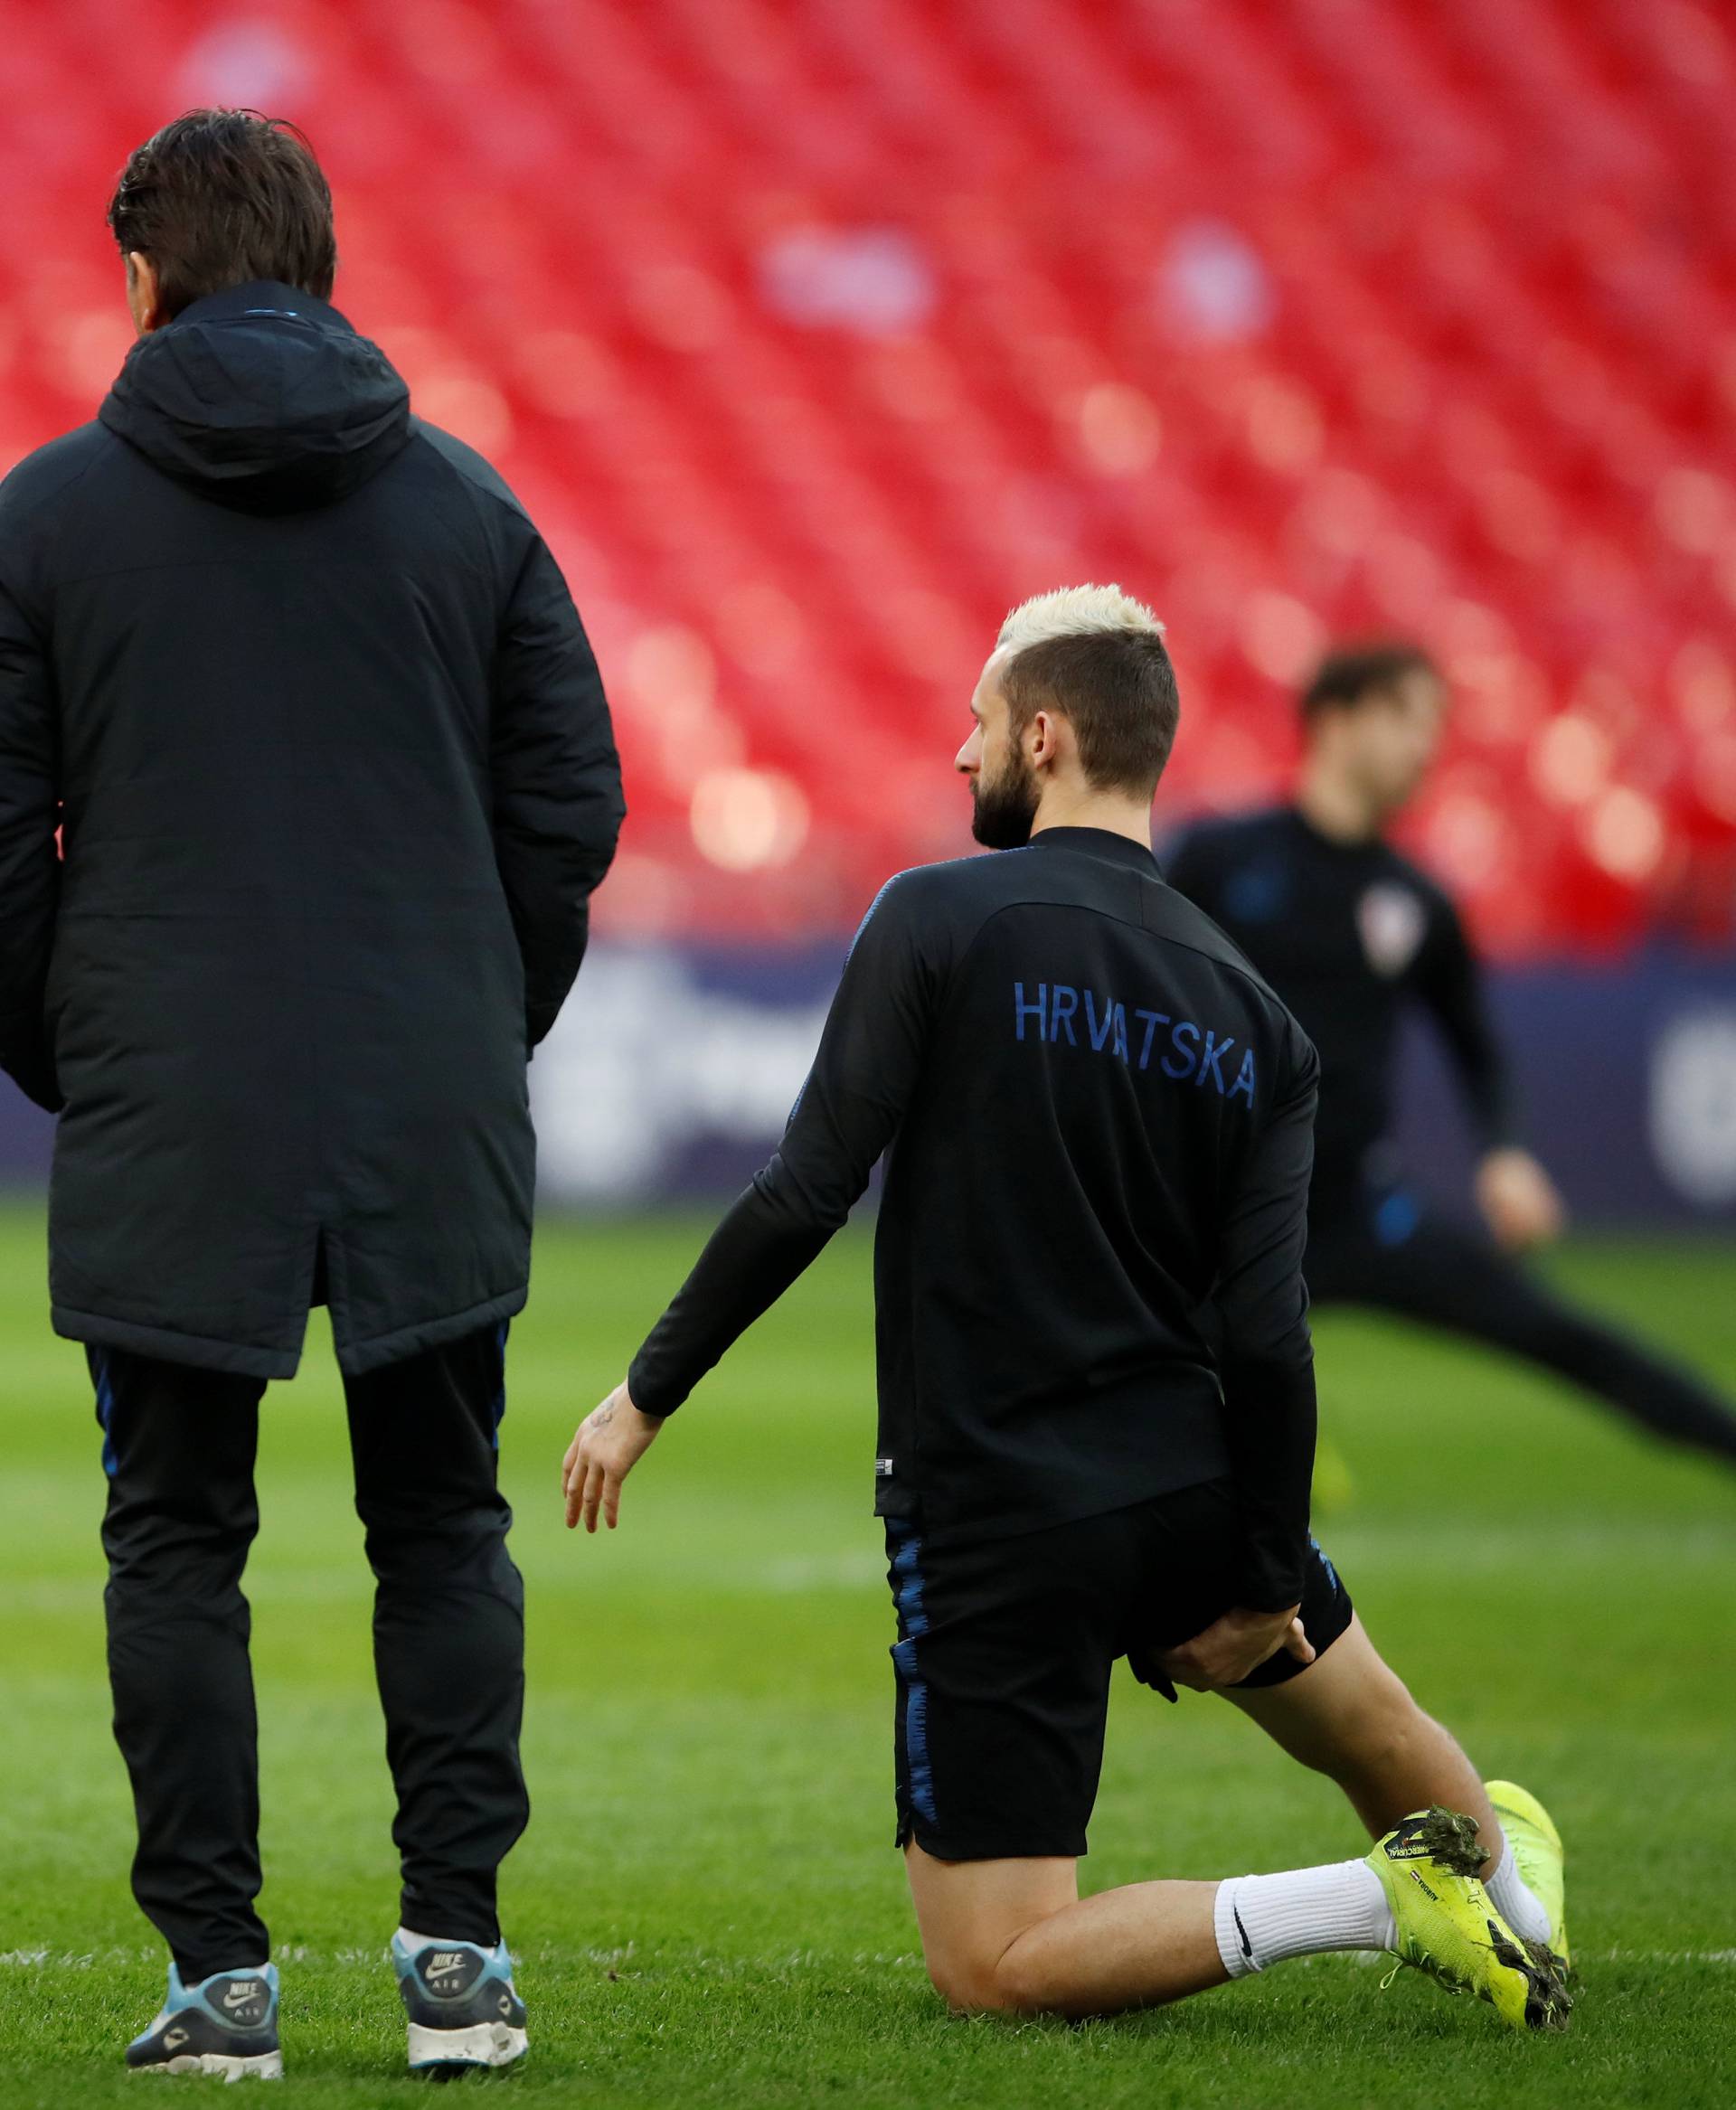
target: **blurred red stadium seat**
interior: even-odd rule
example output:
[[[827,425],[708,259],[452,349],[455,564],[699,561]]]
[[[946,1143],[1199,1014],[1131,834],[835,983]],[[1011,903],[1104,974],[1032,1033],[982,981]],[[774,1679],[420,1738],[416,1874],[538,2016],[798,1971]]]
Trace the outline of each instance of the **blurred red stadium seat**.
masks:
[[[401,363],[424,411],[493,454],[544,524],[597,635],[629,767],[631,862],[599,905],[605,920],[751,935],[849,923],[891,868],[959,844],[965,808],[947,767],[975,671],[1008,603],[1064,580],[1116,578],[1165,612],[1184,683],[1185,725],[1163,811],[1272,793],[1292,753],[1285,692],[1325,636],[1348,629],[1413,630],[1442,655],[1462,698],[1448,758],[1413,830],[1500,950],[1600,949],[1664,928],[1728,939],[1736,890],[1736,171],[1725,146],[1736,23],[1704,0],[1217,1],[979,0],[946,11],[909,0],[680,0],[649,10],[623,0],[0,0],[0,159],[14,237],[0,264],[0,464],[89,414],[127,342],[100,206],[124,152],[165,116],[200,99],[251,103],[303,123],[333,174],[344,263],[339,302]]]

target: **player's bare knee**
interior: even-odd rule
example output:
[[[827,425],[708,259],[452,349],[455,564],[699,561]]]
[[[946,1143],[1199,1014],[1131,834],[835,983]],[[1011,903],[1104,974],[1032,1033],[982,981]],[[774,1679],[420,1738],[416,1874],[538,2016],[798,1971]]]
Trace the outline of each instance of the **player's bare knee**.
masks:
[[[1051,1959],[1041,1944],[1024,1939],[1014,1943],[1001,1958],[995,1971],[996,2011],[1016,2015],[1066,2014],[1074,2011],[1069,1994],[1076,1990],[1058,1983]]]
[[[1043,2012],[1053,2002],[1052,1973],[1046,1969],[1039,1946],[1023,1938],[1012,1944],[997,1961],[994,1975],[997,2011],[1019,2015]]]
[[[1052,1959],[1033,1926],[1011,1935],[1004,1925],[975,1931],[964,1940],[925,1948],[925,1963],[931,1983],[953,2012],[1024,2014],[1061,2011],[1063,1994],[1055,1982]]]
[[[988,1954],[974,1955],[952,1951],[942,1953],[925,1952],[925,1964],[931,1984],[952,2012],[962,2015],[1007,2011],[1007,2002],[1000,1988],[996,1970],[997,1958]]]

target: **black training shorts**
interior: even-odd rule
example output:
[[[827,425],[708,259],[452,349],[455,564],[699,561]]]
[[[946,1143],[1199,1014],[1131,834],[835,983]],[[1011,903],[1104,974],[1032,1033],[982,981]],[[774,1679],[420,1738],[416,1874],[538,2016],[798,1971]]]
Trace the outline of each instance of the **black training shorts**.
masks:
[[[1165,1688],[1152,1655],[1190,1638],[1238,1603],[1236,1497],[1229,1482],[1218,1479],[1118,1510],[1007,1539],[930,1550],[913,1523],[887,1520],[890,1578],[898,1612],[895,1737],[899,1845],[914,1839],[929,1854],[949,1860],[1082,1855],[1099,1776],[1111,1666],[1124,1653],[1144,1681]],[[1300,1615],[1316,1653],[1346,1631],[1353,1607],[1331,1562],[1312,1549]],[[1281,1650],[1244,1681],[1250,1687],[1280,1683],[1305,1667]]]

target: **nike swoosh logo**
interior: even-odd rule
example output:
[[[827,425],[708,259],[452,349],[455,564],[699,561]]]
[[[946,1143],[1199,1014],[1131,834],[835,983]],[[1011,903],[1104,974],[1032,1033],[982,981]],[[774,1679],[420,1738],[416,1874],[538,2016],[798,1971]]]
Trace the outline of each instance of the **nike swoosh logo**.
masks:
[[[258,1997],[258,1989],[251,1985],[243,1987],[237,1986],[227,1989],[222,1997],[222,2003],[225,2009],[234,2009],[246,2004]]]
[[[1239,1936],[1243,1955],[1252,1960],[1252,1950],[1250,1942],[1238,1909],[1232,1905],[1232,1916]]]

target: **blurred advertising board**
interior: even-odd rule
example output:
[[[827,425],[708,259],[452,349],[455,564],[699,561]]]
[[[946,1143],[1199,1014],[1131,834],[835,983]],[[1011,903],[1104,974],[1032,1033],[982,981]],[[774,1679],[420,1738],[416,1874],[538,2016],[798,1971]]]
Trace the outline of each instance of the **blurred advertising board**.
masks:
[[[745,1182],[771,1150],[806,1073],[842,960],[841,942],[784,948],[599,946],[591,951],[573,1000],[531,1068],[544,1203],[606,1209],[726,1194]],[[1516,1069],[1527,1139],[1552,1168],[1580,1221],[1736,1228],[1736,965],[1656,951],[1616,967],[1562,965],[1509,970],[1493,978],[1494,1007]],[[1452,1201],[1466,1193],[1469,1151],[1448,1073],[1420,1027],[1406,1043],[1401,1151],[1418,1183]],[[0,1183],[35,1184],[47,1174],[52,1124],[0,1085]]]

